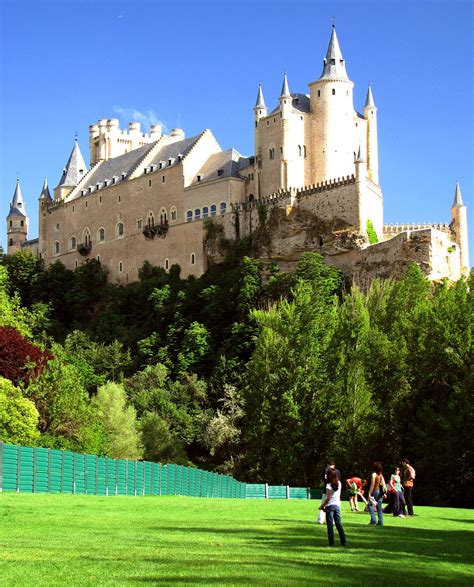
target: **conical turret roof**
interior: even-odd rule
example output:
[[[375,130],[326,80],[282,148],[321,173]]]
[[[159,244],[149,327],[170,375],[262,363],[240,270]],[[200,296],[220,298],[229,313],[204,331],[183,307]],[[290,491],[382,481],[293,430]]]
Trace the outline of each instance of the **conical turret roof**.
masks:
[[[52,199],[49,190],[47,179],[45,178],[39,200],[43,200],[48,202],[52,201]]]
[[[366,99],[365,108],[365,109],[370,108],[375,108],[371,86],[369,83]]]
[[[291,97],[290,91],[289,88],[288,80],[286,71],[285,70],[284,75],[283,82],[281,91],[280,98],[285,97]]]
[[[17,183],[10,207],[9,216],[21,216],[26,218],[26,211],[25,206],[22,195],[19,178],[17,179]]]
[[[461,192],[459,182],[456,182],[456,186],[454,198],[453,207],[460,207],[464,206]]]
[[[256,109],[260,108],[261,109],[266,109],[266,107],[263,94],[262,85],[260,82],[256,103],[255,106]]]
[[[75,187],[86,173],[87,169],[85,162],[76,139],[73,149],[70,156],[57,187]]]
[[[344,59],[343,59],[336,32],[335,25],[333,25],[329,44],[326,56],[323,61],[323,70],[320,79],[339,80],[348,80]]]

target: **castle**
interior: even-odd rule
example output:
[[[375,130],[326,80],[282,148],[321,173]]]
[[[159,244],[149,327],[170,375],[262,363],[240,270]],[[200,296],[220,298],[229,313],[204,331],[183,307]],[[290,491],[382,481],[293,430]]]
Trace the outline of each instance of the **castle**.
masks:
[[[356,112],[353,103],[353,82],[349,79],[334,26],[320,77],[309,84],[309,94],[291,92],[286,72],[277,106],[269,111],[260,85],[254,110],[254,156],[244,157],[234,149],[223,151],[209,129],[187,139],[182,129],[174,129],[166,136],[159,125],[152,126],[149,133],[142,133],[139,122],[130,122],[128,130],[121,130],[117,119],[103,119],[89,127],[90,169],[85,163],[77,139],[52,197],[45,180],[39,199],[39,238],[27,241],[29,222],[18,181],[7,219],[8,254],[28,247],[50,264],[58,260],[72,270],[88,259],[97,258],[109,271],[110,280],[123,283],[138,280],[138,271],[145,260],[166,270],[179,263],[183,276],[200,275],[222,255],[217,244],[206,238],[206,219],[210,219],[228,239],[251,237],[257,256],[291,269],[303,251],[316,251],[362,285],[375,277],[401,276],[411,262],[417,262],[429,278],[456,280],[469,272],[467,214],[457,183],[450,224],[388,225],[383,224],[383,200],[378,178],[377,110],[370,85],[363,113]]]

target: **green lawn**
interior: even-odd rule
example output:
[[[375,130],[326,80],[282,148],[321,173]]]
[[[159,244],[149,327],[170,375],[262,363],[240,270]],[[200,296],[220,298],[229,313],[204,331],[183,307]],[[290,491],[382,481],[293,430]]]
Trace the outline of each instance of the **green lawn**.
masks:
[[[348,539],[347,549],[327,547],[326,527],[315,524],[318,501],[241,500],[174,497],[108,497],[12,494],[0,494],[0,586],[107,585],[319,585],[325,583],[344,585],[473,585],[474,539],[474,510],[416,507],[418,517],[403,519],[386,516],[385,527],[368,527],[368,515],[348,512],[348,504],[344,503],[343,520]]]

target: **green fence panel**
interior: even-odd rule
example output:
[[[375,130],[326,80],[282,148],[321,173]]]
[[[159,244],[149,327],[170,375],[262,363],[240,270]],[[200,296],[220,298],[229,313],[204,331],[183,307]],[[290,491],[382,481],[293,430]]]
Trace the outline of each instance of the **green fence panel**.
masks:
[[[266,484],[254,484],[246,483],[246,498],[255,499],[260,499],[266,497]]]
[[[49,467],[49,453],[48,449],[42,448],[35,448],[35,476],[34,491],[37,493],[47,493],[49,488],[48,489]]]
[[[309,497],[309,492],[308,488],[298,487],[290,487],[289,490],[289,498],[292,499],[308,499]]]
[[[18,456],[18,450],[16,446],[5,444],[3,448],[3,478],[2,483],[3,487],[3,491],[17,491]]]
[[[271,499],[286,499],[287,497],[287,490],[286,486],[268,486],[268,498]]]
[[[62,493],[74,493],[74,453],[70,451],[63,451],[63,459],[62,482]]]
[[[75,494],[86,494],[86,455],[79,454],[75,454],[75,466],[74,464],[75,472],[74,476],[75,480]]]
[[[143,462],[139,462],[135,461],[135,474],[136,482],[135,495],[144,495],[144,471]]]
[[[106,461],[105,457],[98,457],[97,462],[97,481],[96,494],[103,496],[107,495],[107,468]]]
[[[122,459],[116,460],[116,495],[127,495],[126,478],[126,461]]]
[[[18,481],[18,489],[20,492],[31,493],[33,492],[33,459],[34,449],[29,447],[19,447],[19,454],[20,464],[19,469],[20,473]]]
[[[126,482],[127,490],[126,494],[129,496],[133,496],[136,495],[136,473],[135,462],[133,461],[126,460]]]

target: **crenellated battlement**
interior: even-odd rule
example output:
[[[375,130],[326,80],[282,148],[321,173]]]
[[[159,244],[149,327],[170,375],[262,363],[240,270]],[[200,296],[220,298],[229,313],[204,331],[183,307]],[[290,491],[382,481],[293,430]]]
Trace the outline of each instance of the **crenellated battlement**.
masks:
[[[410,231],[428,229],[435,229],[450,234],[451,230],[450,225],[446,223],[411,223],[409,224],[387,224],[383,226],[383,233],[384,237],[394,236],[401,233],[406,231]]]

